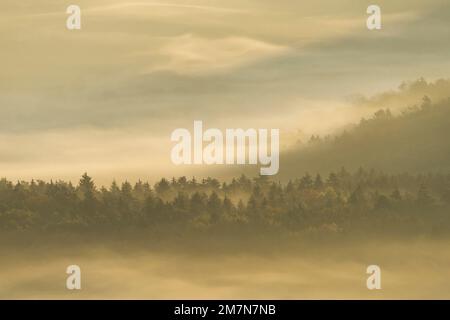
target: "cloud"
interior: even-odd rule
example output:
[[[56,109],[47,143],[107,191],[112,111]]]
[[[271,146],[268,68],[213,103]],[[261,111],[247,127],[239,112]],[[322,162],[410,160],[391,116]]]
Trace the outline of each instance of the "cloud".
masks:
[[[169,39],[158,51],[159,58],[159,62],[150,67],[149,72],[162,71],[168,71],[184,75],[204,75],[225,72],[266,59],[272,58],[289,52],[289,48],[249,38],[233,36],[216,39],[203,38],[192,34],[187,34]]]
[[[96,5],[99,1],[91,2],[79,3],[76,5],[80,5],[83,14],[98,14],[135,15],[173,15],[182,14],[187,15],[191,14],[195,11],[200,12],[209,13],[228,14],[245,13],[245,10],[233,8],[207,5],[180,3],[175,2],[171,3],[167,2],[155,2],[151,1],[143,2],[119,2]],[[25,13],[27,14],[14,15],[13,18],[25,17],[32,18],[41,17],[45,18],[53,16],[65,16],[66,12],[58,7],[58,11],[37,12]],[[93,2],[95,6],[91,6]]]
[[[122,11],[123,9],[134,8],[156,7],[160,7],[180,9],[198,10],[210,12],[230,13],[234,13],[243,12],[242,10],[230,8],[212,6],[202,5],[187,4],[175,3],[151,2],[126,2],[121,3],[116,3],[111,5],[96,7],[89,9],[91,11],[102,11],[117,10]]]

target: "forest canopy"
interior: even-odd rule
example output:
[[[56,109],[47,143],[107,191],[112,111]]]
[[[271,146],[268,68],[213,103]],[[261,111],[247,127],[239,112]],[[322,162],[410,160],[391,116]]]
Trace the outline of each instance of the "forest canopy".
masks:
[[[77,186],[63,181],[50,182],[38,181],[12,183],[4,179],[0,180],[0,228],[4,230],[99,230],[112,231],[124,229],[159,230],[195,230],[259,232],[319,232],[338,233],[361,232],[367,230],[387,232],[439,233],[450,230],[450,174],[411,175],[407,174],[389,175],[378,171],[361,169],[351,173],[343,168],[324,177],[319,174],[312,175],[308,174],[284,184],[270,180],[263,176],[251,179],[243,175],[228,182],[221,182],[213,178],[207,178],[200,181],[183,177],[168,180],[163,178],[154,185],[140,181],[133,185],[128,182],[118,185],[115,181],[108,187],[96,187],[91,177],[84,173]]]

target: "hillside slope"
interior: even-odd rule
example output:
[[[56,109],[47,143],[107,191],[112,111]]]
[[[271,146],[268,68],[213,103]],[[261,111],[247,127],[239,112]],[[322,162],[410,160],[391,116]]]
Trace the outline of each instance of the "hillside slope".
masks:
[[[316,139],[305,147],[299,148],[281,155],[279,178],[283,179],[289,177],[301,175],[306,171],[315,172],[329,172],[344,167],[351,170],[355,170],[361,166],[394,173],[403,172],[417,173],[422,172],[450,172],[450,98],[434,105],[426,97],[420,107],[411,108],[396,117],[392,116],[388,110],[380,110],[369,120],[361,120],[360,124],[353,129],[335,137],[323,139]]]

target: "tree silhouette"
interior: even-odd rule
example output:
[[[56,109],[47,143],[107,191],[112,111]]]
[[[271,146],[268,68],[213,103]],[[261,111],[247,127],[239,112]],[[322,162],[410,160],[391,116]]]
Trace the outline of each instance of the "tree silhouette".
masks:
[[[442,174],[424,175],[398,174],[390,175],[372,170],[368,171],[362,168],[353,174],[342,170],[337,174],[331,173],[325,185],[319,173],[314,180],[306,173],[302,178],[290,181],[284,185],[279,182],[257,178],[252,180],[243,176],[228,183],[220,183],[217,179],[209,178],[198,184],[195,179],[174,179],[174,184],[163,178],[152,187],[146,182],[139,181],[133,186],[127,180],[119,186],[114,181],[109,188],[101,187],[97,189],[92,178],[85,173],[77,186],[61,181],[20,181],[13,183],[4,179],[0,179],[0,230],[101,230],[115,232],[123,228],[147,228],[169,234],[176,230],[195,230],[199,228],[216,230],[263,230],[273,232],[277,230],[292,232],[325,229],[329,232],[350,232],[362,229],[367,230],[386,227],[402,230],[422,230],[423,226],[439,224],[440,229],[450,230],[450,219],[446,218],[450,209],[449,196],[450,176]]]

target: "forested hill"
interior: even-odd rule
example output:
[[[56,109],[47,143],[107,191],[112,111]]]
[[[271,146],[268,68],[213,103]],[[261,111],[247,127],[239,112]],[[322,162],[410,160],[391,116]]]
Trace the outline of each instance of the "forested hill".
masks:
[[[334,137],[313,137],[306,147],[304,146],[281,155],[280,170],[280,180],[301,175],[307,172],[321,172],[325,173],[337,170],[343,166],[353,171],[360,167],[372,168],[392,173],[410,172],[408,173],[450,172],[450,97],[435,104],[425,95],[421,105],[409,108],[397,116],[393,116],[388,109],[379,109],[371,119],[363,119],[355,128]]]

